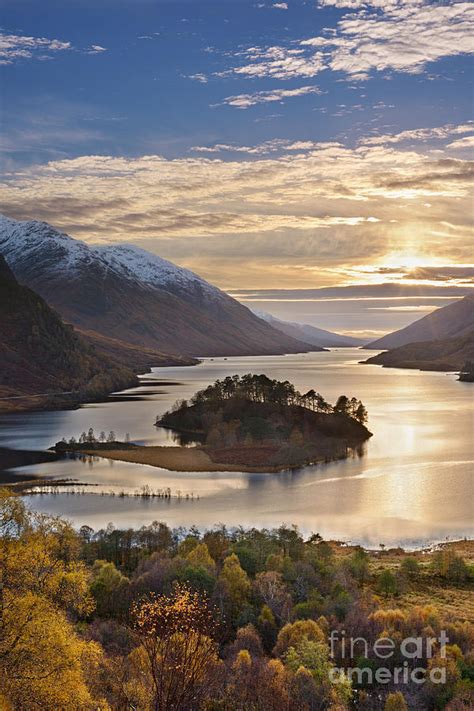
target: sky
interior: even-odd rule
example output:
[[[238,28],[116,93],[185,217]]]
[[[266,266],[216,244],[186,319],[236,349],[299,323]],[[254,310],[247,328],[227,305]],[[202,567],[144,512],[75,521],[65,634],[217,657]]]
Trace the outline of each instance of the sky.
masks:
[[[0,0],[1,154],[0,209],[11,218],[44,220],[86,242],[131,242],[193,270],[251,306],[281,317],[366,336],[393,330],[462,295],[474,286],[471,168],[474,141],[472,70],[474,4],[454,1],[396,0],[103,0]]]

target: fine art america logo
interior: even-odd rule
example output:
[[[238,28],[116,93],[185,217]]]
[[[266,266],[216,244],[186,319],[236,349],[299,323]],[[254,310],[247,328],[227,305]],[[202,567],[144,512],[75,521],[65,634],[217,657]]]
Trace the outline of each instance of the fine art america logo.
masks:
[[[438,637],[408,637],[396,642],[388,637],[379,638],[373,644],[363,637],[346,637],[345,631],[333,630],[329,637],[331,658],[341,660],[341,667],[334,666],[329,673],[330,680],[334,683],[340,683],[346,678],[359,685],[384,684],[423,684],[428,680],[434,684],[446,684],[446,666],[427,666],[426,662],[434,657],[446,659],[446,646],[450,641],[443,629]],[[355,666],[346,666],[344,662],[353,663],[361,658],[365,661]],[[369,659],[377,663],[371,666]],[[424,660],[425,666],[418,665]],[[397,664],[392,664],[396,660]]]

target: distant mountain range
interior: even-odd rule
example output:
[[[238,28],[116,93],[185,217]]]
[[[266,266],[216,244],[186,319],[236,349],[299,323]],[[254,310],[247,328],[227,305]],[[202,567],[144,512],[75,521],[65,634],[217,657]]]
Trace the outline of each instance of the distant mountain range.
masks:
[[[467,361],[474,361],[474,330],[466,335],[455,338],[431,341],[425,341],[412,343],[380,353],[368,359],[365,363],[381,365],[387,367],[393,367],[426,370],[457,372],[461,370]]]
[[[69,322],[87,332],[88,338],[96,341],[101,338],[114,339],[123,343],[171,354],[190,356],[213,356],[281,354],[317,350],[316,346],[284,334],[253,314],[248,308],[195,274],[155,255],[130,245],[91,246],[60,232],[44,222],[21,222],[0,216],[0,249],[19,282],[36,291]],[[108,341],[109,352],[113,352],[113,343]]]
[[[25,396],[38,395],[42,397],[28,401],[27,406],[47,406],[52,394],[56,397],[58,393],[73,393],[73,398],[69,402],[98,397],[113,391],[138,384],[135,373],[101,354],[74,332],[72,327],[63,323],[61,319],[37,293],[19,284],[2,256],[0,256],[0,409],[23,409],[24,404],[19,400]],[[55,399],[56,406],[61,404]]]
[[[281,320],[270,314],[253,309],[253,312],[260,318],[264,320],[274,328],[289,336],[303,341],[317,347],[326,348],[349,347],[358,347],[367,343],[367,339],[356,338],[335,333],[307,324]]]
[[[426,341],[435,341],[462,337],[471,333],[474,329],[474,294],[469,294],[458,301],[436,310],[402,329],[396,331],[368,344],[364,348],[378,350],[386,350],[400,347],[412,343],[418,343]]]

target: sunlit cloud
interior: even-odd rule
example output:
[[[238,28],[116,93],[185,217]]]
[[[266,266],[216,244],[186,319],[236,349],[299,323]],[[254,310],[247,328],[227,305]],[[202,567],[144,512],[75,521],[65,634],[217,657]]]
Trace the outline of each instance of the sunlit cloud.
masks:
[[[224,287],[250,285],[319,286],[360,281],[405,280],[428,283],[465,284],[470,277],[468,272],[452,271],[456,263],[469,267],[472,212],[472,165],[449,147],[454,136],[463,136],[463,126],[428,130],[437,135],[437,151],[433,154],[428,140],[409,145],[390,136],[385,144],[373,143],[363,138],[356,147],[337,142],[290,141],[277,138],[254,146],[225,144],[195,147],[196,156],[171,160],[155,154],[134,158],[91,155],[69,160],[57,160],[9,174],[0,186],[0,197],[5,213],[18,219],[43,219],[77,237],[93,242],[132,242],[192,268]]]
[[[393,134],[385,134],[361,139],[360,143],[364,145],[383,145],[397,143],[417,143],[437,140],[441,141],[453,136],[468,133],[474,133],[474,121],[459,125],[447,124],[441,127],[423,128],[406,130]],[[453,143],[449,143],[447,147],[453,147]],[[473,141],[471,137],[468,141]]]
[[[201,153],[246,153],[250,155],[263,155],[271,153],[316,150],[319,148],[342,145],[336,142],[291,141],[287,139],[273,139],[254,146],[246,146],[242,145],[217,143],[210,146],[196,146],[191,148],[191,151]]]
[[[452,149],[457,149],[468,150],[472,151],[474,148],[474,135],[466,136],[462,138],[456,140],[447,145]]]

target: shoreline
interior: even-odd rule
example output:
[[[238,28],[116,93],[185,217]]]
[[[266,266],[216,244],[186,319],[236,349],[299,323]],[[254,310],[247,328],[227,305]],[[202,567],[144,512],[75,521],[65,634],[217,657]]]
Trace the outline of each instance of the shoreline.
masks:
[[[3,473],[21,467],[50,462],[60,460],[60,455],[53,450],[32,450],[16,449],[5,447],[0,447],[0,483],[3,476]]]
[[[137,464],[152,466],[178,472],[233,472],[256,473],[276,473],[337,460],[345,458],[343,455],[330,458],[322,456],[311,461],[302,461],[291,465],[287,463],[279,465],[256,465],[215,461],[204,448],[196,447],[135,446],[129,448],[105,450],[97,449],[80,449],[81,454]]]

